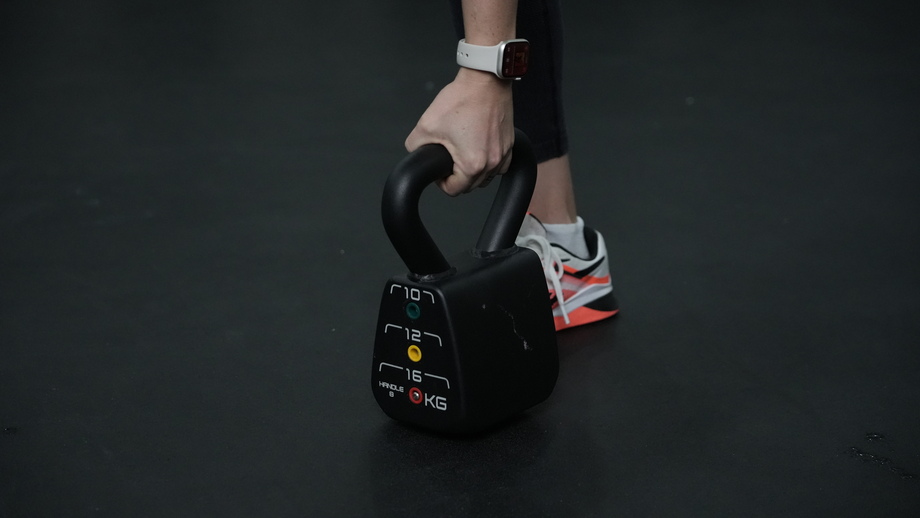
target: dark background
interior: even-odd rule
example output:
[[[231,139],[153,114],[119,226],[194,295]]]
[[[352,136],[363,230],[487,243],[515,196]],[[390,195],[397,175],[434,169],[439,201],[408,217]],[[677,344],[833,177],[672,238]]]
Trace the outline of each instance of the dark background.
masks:
[[[391,422],[375,405],[368,382],[379,296],[387,276],[404,271],[379,222],[379,199],[384,178],[403,155],[402,141],[437,90],[452,78],[455,40],[445,1],[335,1],[217,2],[3,2],[0,6],[0,516],[916,516],[920,505],[920,179],[919,43],[916,11],[903,2],[808,1],[692,2],[657,0],[565,3],[567,42],[566,96],[580,214],[606,236],[621,314],[615,320],[559,334],[563,370],[552,398],[491,434],[468,439],[435,437]],[[431,190],[423,201],[426,221],[447,254],[472,245],[493,190],[452,200]]]

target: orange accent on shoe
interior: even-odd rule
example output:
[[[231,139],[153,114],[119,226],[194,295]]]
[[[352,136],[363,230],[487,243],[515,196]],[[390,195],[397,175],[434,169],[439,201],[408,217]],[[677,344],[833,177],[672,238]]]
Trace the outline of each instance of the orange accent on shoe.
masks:
[[[585,277],[578,278],[578,281],[588,284],[605,284],[610,282],[610,276],[609,274],[603,277],[599,277],[588,275],[583,276]],[[577,277],[579,271],[567,265],[563,267],[565,273]]]
[[[595,310],[584,306],[576,309],[568,314],[570,323],[566,324],[564,317],[560,316],[553,317],[556,331],[591,323],[611,317],[617,314],[620,310],[606,311]]]
[[[608,275],[604,277],[586,276],[579,280],[586,284],[610,284],[610,276]]]

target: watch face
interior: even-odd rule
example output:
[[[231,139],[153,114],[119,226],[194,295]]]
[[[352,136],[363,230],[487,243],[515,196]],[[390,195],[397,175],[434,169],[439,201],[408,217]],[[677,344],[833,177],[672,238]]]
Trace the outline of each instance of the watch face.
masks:
[[[502,76],[506,78],[516,78],[524,76],[528,69],[529,51],[530,42],[522,41],[510,41],[506,43],[503,49],[502,64]]]

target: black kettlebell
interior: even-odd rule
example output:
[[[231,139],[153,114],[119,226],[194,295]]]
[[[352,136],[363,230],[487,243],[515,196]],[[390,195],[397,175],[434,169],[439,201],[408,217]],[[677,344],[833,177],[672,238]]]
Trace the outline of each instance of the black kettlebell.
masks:
[[[402,160],[388,178],[384,189],[382,208],[383,223],[392,244],[409,269],[409,273],[392,277],[385,286],[379,313],[373,357],[372,388],[376,400],[387,416],[438,432],[469,433],[481,431],[545,400],[554,388],[558,373],[558,352],[549,296],[540,260],[534,251],[518,247],[513,243],[524,218],[536,181],[536,162],[527,136],[517,130],[511,165],[502,180],[476,246],[446,261],[420,220],[418,205],[423,190],[431,183],[452,173],[453,161],[447,150],[441,145],[425,145]]]

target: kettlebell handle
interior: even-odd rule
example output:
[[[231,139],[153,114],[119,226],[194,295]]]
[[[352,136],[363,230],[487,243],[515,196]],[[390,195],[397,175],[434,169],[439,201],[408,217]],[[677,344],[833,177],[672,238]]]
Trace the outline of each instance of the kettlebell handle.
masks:
[[[451,174],[453,167],[452,158],[446,148],[437,144],[429,144],[421,147],[404,158],[390,175],[385,184],[382,203],[382,216],[385,229],[391,242],[411,273],[420,276],[431,276],[448,272],[451,267],[425,228],[419,215],[419,201],[422,193],[428,185]],[[508,172],[502,176],[499,187],[473,253],[481,255],[489,255],[512,248],[518,231],[526,215],[536,182],[537,164],[529,139],[522,131],[516,129],[511,163]]]

